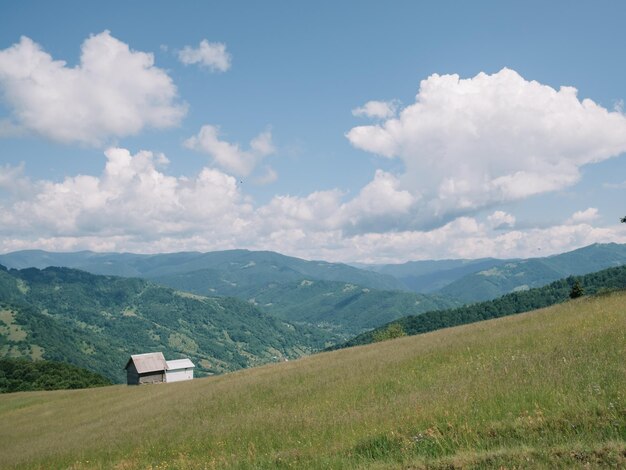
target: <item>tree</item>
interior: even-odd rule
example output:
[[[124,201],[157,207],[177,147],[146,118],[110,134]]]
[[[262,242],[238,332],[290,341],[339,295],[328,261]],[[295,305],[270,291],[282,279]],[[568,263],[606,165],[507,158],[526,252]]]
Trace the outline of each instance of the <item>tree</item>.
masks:
[[[389,325],[383,330],[376,331],[373,336],[374,342],[379,342],[401,337],[406,336],[406,333],[401,325],[397,323],[393,323]]]
[[[569,295],[571,299],[579,298],[580,297],[584,295],[584,291],[579,281],[580,280],[576,280],[573,285],[572,287]]]
[[[625,216],[620,219],[621,223],[626,223],[626,216]]]

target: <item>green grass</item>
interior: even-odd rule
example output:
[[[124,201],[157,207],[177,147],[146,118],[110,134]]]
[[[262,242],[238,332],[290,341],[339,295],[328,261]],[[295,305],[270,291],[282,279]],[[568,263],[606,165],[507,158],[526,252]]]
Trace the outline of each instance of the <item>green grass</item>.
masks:
[[[18,393],[0,397],[0,468],[115,468],[119,469],[290,468],[589,468],[626,467],[626,292],[586,298],[538,311],[314,356],[303,359],[184,383],[136,387],[116,386],[89,390]]]

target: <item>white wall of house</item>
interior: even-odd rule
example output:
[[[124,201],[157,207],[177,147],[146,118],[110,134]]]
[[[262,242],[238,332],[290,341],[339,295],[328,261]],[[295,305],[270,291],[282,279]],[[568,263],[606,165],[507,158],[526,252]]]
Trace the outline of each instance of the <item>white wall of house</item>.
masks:
[[[170,383],[171,382],[175,382],[189,380],[193,380],[193,368],[186,368],[182,369],[166,370],[166,382]]]

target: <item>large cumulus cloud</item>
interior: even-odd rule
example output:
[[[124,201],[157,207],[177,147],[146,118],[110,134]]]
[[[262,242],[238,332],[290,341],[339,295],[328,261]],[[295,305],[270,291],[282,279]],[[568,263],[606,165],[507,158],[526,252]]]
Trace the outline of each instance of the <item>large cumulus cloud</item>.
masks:
[[[105,168],[100,176],[82,175],[67,177],[61,182],[42,180],[32,182],[19,177],[20,168],[0,167],[0,189],[4,189],[5,197],[0,200],[0,236],[5,237],[30,237],[34,234],[44,237],[135,237],[147,245],[162,238],[190,236],[199,233],[208,238],[227,239],[238,236],[249,222],[252,211],[251,205],[240,192],[235,178],[212,168],[204,168],[192,178],[168,176],[164,170],[168,162],[166,156],[143,150],[134,155],[124,148],[110,148],[105,153],[107,159]],[[18,186],[12,181],[21,181]]]
[[[186,112],[186,106],[177,102],[177,90],[172,80],[165,71],[155,66],[153,54],[131,50],[128,45],[113,37],[107,30],[99,34],[91,36],[82,44],[80,62],[76,67],[68,67],[64,61],[54,59],[29,37],[22,37],[19,43],[0,51],[0,88],[6,101],[12,109],[12,122],[5,122],[4,128],[11,127],[13,133],[23,129],[63,143],[77,142],[92,145],[98,145],[112,138],[136,134],[146,127],[167,128],[178,124]]]
[[[442,224],[453,218],[504,202],[518,200],[537,194],[558,190],[576,183],[580,177],[580,167],[616,156],[626,151],[626,117],[619,111],[609,111],[588,99],[579,100],[575,87],[562,87],[558,90],[534,81],[527,81],[516,72],[506,68],[492,75],[481,73],[472,78],[462,79],[457,75],[433,75],[422,81],[415,102],[401,110],[398,116],[378,124],[354,127],[346,134],[351,144],[357,148],[389,158],[399,158],[404,165],[399,188],[409,191],[420,200],[404,223],[405,227]]]

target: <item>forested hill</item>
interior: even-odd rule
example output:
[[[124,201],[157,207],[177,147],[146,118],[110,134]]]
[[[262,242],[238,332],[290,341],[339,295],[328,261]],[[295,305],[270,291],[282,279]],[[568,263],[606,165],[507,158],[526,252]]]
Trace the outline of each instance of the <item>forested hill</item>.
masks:
[[[328,334],[311,327],[295,326],[264,313],[248,303],[232,298],[210,298],[180,292],[153,284],[145,280],[95,275],[67,268],[8,270],[0,270],[0,357],[23,357],[54,360],[73,364],[101,374],[117,382],[124,380],[123,368],[130,354],[162,350],[168,360],[187,356],[194,362],[200,375],[228,371],[286,358],[293,358],[322,348],[330,344]]]
[[[262,310],[291,322],[311,324],[326,328],[341,335],[346,339],[369,329],[374,328],[400,317],[429,311],[455,307],[461,304],[433,295],[429,296],[408,292],[371,289],[349,283],[329,281],[304,280],[298,282],[272,285],[254,292],[249,299]]]
[[[368,332],[359,335],[347,342],[329,349],[338,349],[353,346],[367,344],[394,336],[405,335],[413,335],[450,327],[529,311],[553,305],[569,299],[574,283],[578,281],[585,294],[595,294],[607,291],[626,288],[626,265],[608,269],[578,277],[571,277],[554,282],[546,286],[525,291],[512,293],[493,300],[448,310],[427,312],[419,315],[406,316]]]
[[[111,385],[111,381],[100,375],[82,368],[63,363],[50,361],[32,361],[24,359],[8,358],[0,358],[0,393],[5,393],[25,391],[71,389],[88,388]]]

